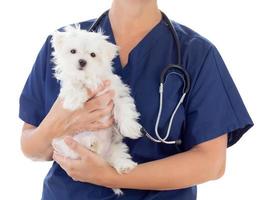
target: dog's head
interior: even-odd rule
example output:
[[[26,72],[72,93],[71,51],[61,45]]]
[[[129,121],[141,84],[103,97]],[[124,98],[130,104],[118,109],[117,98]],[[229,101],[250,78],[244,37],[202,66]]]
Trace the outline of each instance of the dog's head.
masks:
[[[80,76],[84,74],[94,73],[96,76],[106,71],[111,71],[111,63],[113,59],[117,54],[118,50],[117,46],[107,41],[108,36],[103,35],[102,31],[94,32],[89,32],[85,30],[82,30],[78,27],[67,26],[64,30],[64,32],[60,32],[58,31],[53,34],[52,43],[54,50],[53,54],[54,58],[54,61],[57,65],[56,73],[58,72],[71,74],[75,76]]]

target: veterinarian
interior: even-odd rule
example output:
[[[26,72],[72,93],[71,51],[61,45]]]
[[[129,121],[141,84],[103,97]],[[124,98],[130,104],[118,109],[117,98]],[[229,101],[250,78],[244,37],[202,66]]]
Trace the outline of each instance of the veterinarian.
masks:
[[[180,40],[181,62],[189,74],[191,81],[190,89],[182,105],[175,114],[169,137],[169,141],[180,139],[181,143],[172,145],[154,142],[145,136],[136,140],[126,139],[125,143],[129,146],[132,157],[139,165],[128,174],[120,175],[101,158],[78,144],[69,137],[64,138],[66,143],[82,157],[78,160],[71,160],[53,153],[51,142],[54,137],[67,136],[83,130],[95,131],[109,127],[113,124],[113,117],[104,122],[100,122],[101,118],[108,115],[112,112],[114,91],[109,91],[99,96],[95,95],[109,86],[109,81],[104,79],[104,85],[95,91],[89,91],[90,98],[82,109],[73,112],[62,109],[62,100],[58,98],[60,85],[53,76],[53,65],[51,61],[51,36],[48,37],[38,56],[21,94],[19,116],[25,123],[22,131],[21,142],[22,150],[27,157],[37,160],[54,160],[53,164],[44,181],[42,200],[108,200],[112,199],[143,200],[176,200],[196,200],[196,185],[219,178],[224,174],[226,159],[226,148],[236,143],[241,137],[253,124],[233,81],[216,47],[207,40],[192,30],[173,21],[174,28]],[[177,63],[177,50],[172,36],[158,8],[156,0],[113,0],[109,13],[101,21],[99,25],[106,35],[110,35],[110,41],[120,46],[120,55],[114,59],[115,73],[121,76],[123,81],[130,86],[137,108],[141,115],[140,124],[155,137],[154,129],[159,108],[159,90],[160,75],[164,67],[171,63]],[[158,128],[159,133],[164,137],[170,117],[180,97],[183,83],[178,76],[170,74],[164,85],[164,99],[162,113]],[[117,197],[110,188],[122,188],[124,195]],[[89,29],[94,20],[80,23],[82,29]]]

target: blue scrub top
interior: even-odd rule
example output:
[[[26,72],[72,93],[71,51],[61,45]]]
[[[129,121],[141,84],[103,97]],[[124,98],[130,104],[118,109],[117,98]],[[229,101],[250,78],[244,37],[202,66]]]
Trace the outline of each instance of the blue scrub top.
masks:
[[[137,140],[125,139],[135,162],[142,163],[159,159],[191,149],[193,146],[220,136],[228,132],[228,146],[234,145],[253,124],[233,81],[219,53],[213,44],[192,30],[180,24],[173,22],[181,43],[182,61],[191,78],[191,86],[189,94],[175,116],[169,140],[181,139],[183,143],[179,146],[154,143],[145,136]],[[140,123],[154,136],[154,126],[156,121],[159,104],[159,84],[161,71],[168,64],[177,62],[176,45],[166,24],[163,20],[157,24],[129,54],[128,64],[122,69],[119,56],[114,59],[114,70],[131,89],[138,110],[141,114]],[[172,200],[178,199],[183,200],[196,200],[196,186],[177,190],[161,191],[123,189],[124,195],[118,198],[111,189],[87,183],[73,181],[58,164],[54,162],[44,181],[42,200],[57,200],[61,199],[68,200],[110,200],[114,199],[121,200],[125,199],[132,200],[161,200],[165,199]],[[53,76],[53,64],[51,60],[51,37],[49,35],[38,56],[21,94],[19,117],[24,121],[35,126],[39,125],[50,109],[59,94],[59,84]],[[182,88],[182,82],[176,75],[170,74],[165,84],[163,111],[159,127],[159,133],[163,136],[166,132],[169,119],[180,97]],[[108,15],[106,16],[100,25],[105,34],[110,36],[109,41],[115,43]],[[80,23],[82,29],[88,29],[94,20]]]

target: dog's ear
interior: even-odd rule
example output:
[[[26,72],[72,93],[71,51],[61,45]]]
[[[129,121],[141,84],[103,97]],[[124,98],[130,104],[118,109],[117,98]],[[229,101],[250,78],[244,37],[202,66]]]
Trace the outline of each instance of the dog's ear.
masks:
[[[118,55],[118,53],[119,48],[116,44],[115,46],[114,44],[107,41],[105,41],[105,48],[104,53],[107,59],[108,58],[111,62],[113,59],[114,58]]]
[[[103,41],[103,53],[106,59],[111,60],[109,61],[114,60],[112,59],[118,55],[118,53],[119,47],[115,45],[112,43],[108,42],[108,40],[109,36],[105,35],[104,36],[104,31],[100,28],[98,28],[97,32],[96,32],[99,38],[100,37]]]
[[[102,37],[102,38],[104,42],[104,48],[105,46],[104,51],[105,57],[110,60],[114,60],[112,59],[114,58],[118,55],[119,47],[116,45],[108,41],[109,36],[105,35],[104,34],[102,30],[100,29],[99,28],[97,33]]]
[[[63,43],[65,34],[64,32],[56,31],[52,36],[52,46],[55,50],[56,49],[60,47],[61,47],[62,43]]]

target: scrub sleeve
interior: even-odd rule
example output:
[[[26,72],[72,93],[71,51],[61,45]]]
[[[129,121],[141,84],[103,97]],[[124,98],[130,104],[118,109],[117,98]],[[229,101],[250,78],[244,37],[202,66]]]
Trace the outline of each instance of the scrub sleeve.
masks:
[[[45,90],[46,72],[51,61],[51,46],[50,44],[51,36],[49,36],[44,44],[41,49],[36,59],[29,76],[23,89],[20,98],[19,116],[24,122],[28,123],[37,127],[41,122],[46,115],[45,106]]]
[[[198,74],[192,83],[192,87],[188,95],[185,106],[186,114],[186,125],[184,134],[182,136],[183,146],[185,150],[191,149],[194,146],[222,135],[228,132],[228,147],[236,143],[249,128],[253,126],[253,123],[246,109],[235,85],[230,75],[224,62],[215,46],[213,44],[208,51],[201,67],[196,73]]]

